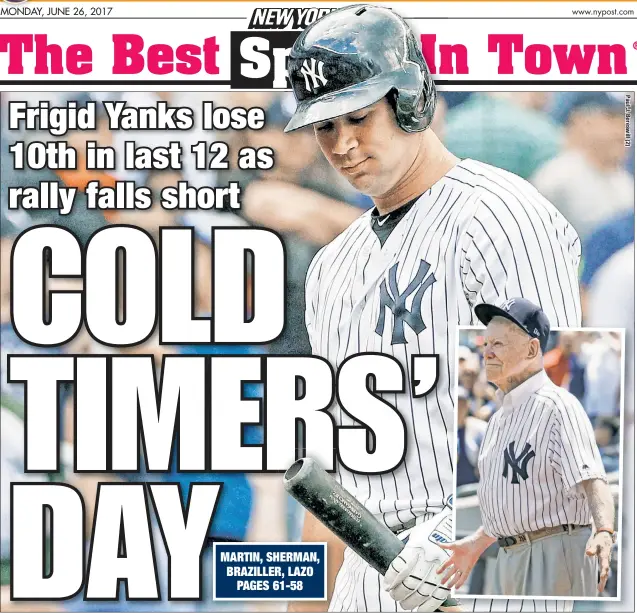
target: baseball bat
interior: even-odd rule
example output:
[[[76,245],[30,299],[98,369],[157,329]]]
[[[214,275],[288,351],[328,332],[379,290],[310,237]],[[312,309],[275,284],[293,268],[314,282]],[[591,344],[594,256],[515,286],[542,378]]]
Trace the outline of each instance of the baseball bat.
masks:
[[[323,469],[312,458],[302,458],[294,463],[284,474],[284,486],[287,492],[379,573],[383,576],[394,559],[406,545],[388,527],[377,521],[370,511]],[[441,606],[453,606],[457,604],[456,599],[448,598]]]

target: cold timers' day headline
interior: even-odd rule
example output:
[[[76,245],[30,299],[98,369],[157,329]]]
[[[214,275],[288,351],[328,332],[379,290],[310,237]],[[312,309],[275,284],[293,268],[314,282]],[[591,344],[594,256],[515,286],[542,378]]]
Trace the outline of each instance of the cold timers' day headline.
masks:
[[[74,441],[72,465],[73,473],[167,473],[176,444],[177,472],[285,472],[298,458],[300,448],[331,472],[339,464],[364,475],[394,470],[405,458],[407,437],[405,420],[381,393],[424,395],[435,389],[438,373],[438,355],[413,356],[410,378],[395,358],[373,352],[351,355],[336,369],[320,356],[164,356],[159,367],[151,355],[8,355],[8,382],[25,385],[25,473],[56,473],[61,470],[59,387],[64,381],[74,386]],[[280,237],[266,228],[214,228],[213,303],[210,317],[193,317],[194,271],[192,228],[162,228],[158,244],[138,227],[112,225],[95,233],[84,247],[67,228],[43,225],[26,230],[16,239],[11,255],[11,316],[17,334],[27,343],[46,348],[70,343],[83,325],[93,339],[104,346],[123,347],[140,344],[158,330],[161,344],[205,343],[269,343],[281,333],[285,322],[285,251]],[[159,587],[149,512],[153,507],[175,572],[169,573],[169,598],[201,598],[201,546],[214,516],[220,483],[192,483],[185,509],[177,483],[99,483],[88,564],[83,543],[86,514],[83,495],[67,483],[16,483],[11,484],[12,599],[69,599],[86,585],[86,600],[117,598],[117,577],[127,577],[127,598],[156,599]],[[327,410],[336,402],[361,426],[339,426]],[[82,278],[84,287],[75,291],[51,289],[50,279]],[[251,425],[262,428],[262,444],[245,444],[243,428]],[[53,572],[42,575],[47,538],[56,552]],[[263,392],[254,398],[246,397],[244,386],[258,382]],[[51,532],[46,532],[47,518],[53,519]],[[304,433],[299,441],[298,424],[302,422]]]

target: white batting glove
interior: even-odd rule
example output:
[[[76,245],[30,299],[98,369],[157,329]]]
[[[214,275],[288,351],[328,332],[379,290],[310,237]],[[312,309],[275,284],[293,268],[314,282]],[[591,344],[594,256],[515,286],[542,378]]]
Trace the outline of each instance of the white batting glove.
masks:
[[[384,577],[384,588],[390,595],[405,611],[434,612],[450,595],[450,589],[441,584],[442,575],[436,573],[437,569],[449,558],[450,553],[437,545],[441,542],[446,543],[452,542],[452,509],[446,506],[443,511],[425,522],[400,534],[401,541],[408,537],[406,546],[391,563]]]

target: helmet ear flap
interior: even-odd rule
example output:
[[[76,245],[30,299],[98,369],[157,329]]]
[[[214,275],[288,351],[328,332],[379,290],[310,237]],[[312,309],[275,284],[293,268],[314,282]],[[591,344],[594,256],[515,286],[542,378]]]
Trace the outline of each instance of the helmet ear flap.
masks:
[[[386,95],[385,97],[392,109],[395,115],[397,115],[398,92],[396,88],[392,88]]]
[[[435,86],[429,91],[425,84],[418,94],[413,94],[406,92],[398,92],[397,97],[397,102],[395,110],[399,125],[404,130],[408,132],[417,132],[426,130],[429,126],[433,118],[437,100]]]
[[[425,109],[426,101],[424,89],[423,90],[417,100],[414,111],[417,115],[421,115],[424,111]]]

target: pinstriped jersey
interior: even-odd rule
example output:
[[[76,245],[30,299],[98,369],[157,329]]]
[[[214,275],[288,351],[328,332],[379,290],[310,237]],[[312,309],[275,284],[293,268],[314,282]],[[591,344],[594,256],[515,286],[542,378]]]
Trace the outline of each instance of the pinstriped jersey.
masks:
[[[521,599],[469,599],[460,598],[460,603],[464,611],[488,611],[492,613],[501,612],[548,613],[560,613],[573,611],[573,601],[567,600]]]
[[[382,244],[372,227],[375,218],[369,210],[333,241],[321,249],[310,266],[306,281],[306,322],[313,353],[324,357],[336,368],[352,354],[371,351],[389,354],[402,364],[406,377],[406,392],[381,395],[403,415],[407,430],[407,451],[403,463],[392,472],[376,476],[356,475],[338,465],[336,477],[373,513],[393,529],[424,513],[440,511],[447,496],[453,493],[454,382],[456,378],[456,324],[479,324],[472,310],[477,301],[494,302],[521,295],[541,305],[554,326],[579,326],[581,317],[577,273],[581,251],[577,234],[563,216],[528,183],[512,174],[472,160],[462,160],[426,192],[406,212]],[[439,376],[435,389],[423,397],[413,398],[410,386],[411,355],[439,354]],[[354,425],[354,421],[336,404],[330,409],[338,425]]]
[[[586,496],[580,483],[589,479],[607,479],[590,420],[576,397],[551,382],[543,369],[503,397],[503,405],[489,421],[478,459],[480,478],[478,493],[483,524],[486,533],[494,537],[510,536],[564,524],[590,525],[592,519]]]

